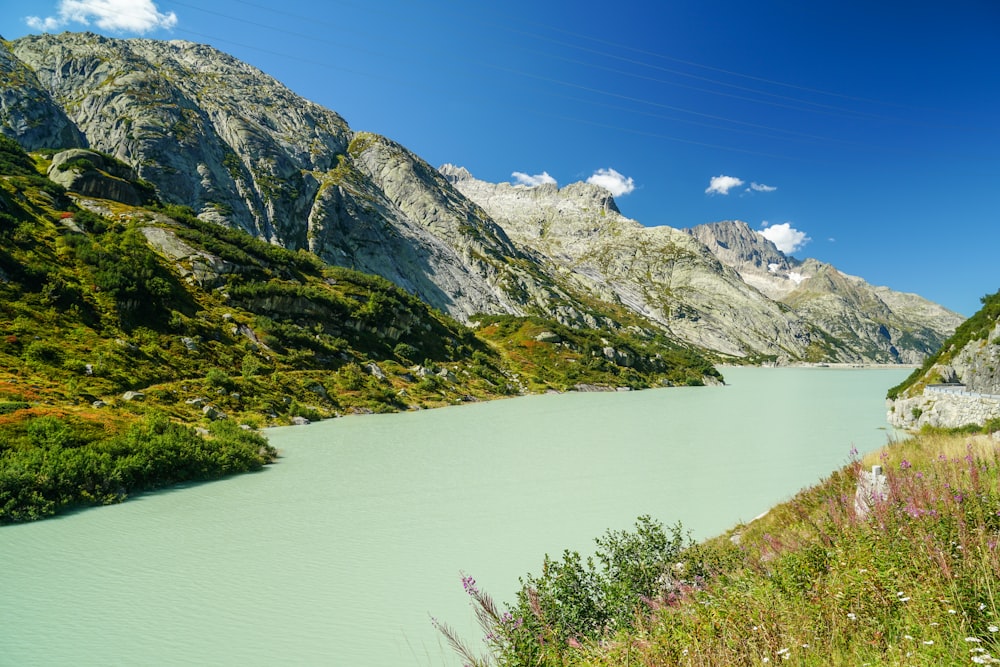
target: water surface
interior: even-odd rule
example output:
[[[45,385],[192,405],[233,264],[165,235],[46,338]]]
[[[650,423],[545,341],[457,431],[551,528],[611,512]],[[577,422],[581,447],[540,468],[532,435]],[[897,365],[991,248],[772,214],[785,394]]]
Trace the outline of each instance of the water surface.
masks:
[[[499,599],[511,599],[519,575],[538,571],[544,553],[558,555],[566,548],[588,551],[607,528],[629,528],[640,513],[670,524],[679,520],[700,539],[758,515],[846,462],[852,445],[864,452],[886,444],[884,393],[910,370],[768,369],[725,368],[727,387],[665,389],[626,393],[545,395],[398,415],[348,417],[307,426],[272,429],[268,435],[283,455],[278,463],[258,473],[138,497],[122,504],[0,530],[0,665],[343,665],[347,666],[458,665],[431,628],[430,613],[460,628],[472,641],[478,637],[458,578],[463,570]]]

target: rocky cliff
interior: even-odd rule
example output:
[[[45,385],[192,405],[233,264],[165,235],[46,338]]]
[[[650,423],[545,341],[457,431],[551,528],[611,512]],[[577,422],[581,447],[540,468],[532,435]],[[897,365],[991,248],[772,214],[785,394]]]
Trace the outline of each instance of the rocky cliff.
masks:
[[[983,298],[983,308],[959,326],[951,337],[916,371],[903,383],[889,392],[888,415],[890,423],[899,428],[918,429],[925,425],[937,427],[956,428],[971,424],[984,425],[987,421],[1000,419],[1000,292]]]
[[[354,133],[339,115],[299,97],[267,75],[213,48],[183,41],[119,40],[90,34],[32,35],[9,43],[1,65],[5,68],[2,131],[31,149],[88,145],[133,166],[141,178],[153,184],[162,201],[192,207],[202,219],[238,228],[289,249],[309,248],[331,263],[386,277],[433,305],[463,320],[473,313],[548,312],[553,300],[570,300],[544,277],[523,267],[530,262],[482,212],[454,192],[435,170],[398,144],[375,135]],[[41,118],[53,118],[46,133],[37,129]],[[562,316],[571,321],[580,314],[570,307]]]

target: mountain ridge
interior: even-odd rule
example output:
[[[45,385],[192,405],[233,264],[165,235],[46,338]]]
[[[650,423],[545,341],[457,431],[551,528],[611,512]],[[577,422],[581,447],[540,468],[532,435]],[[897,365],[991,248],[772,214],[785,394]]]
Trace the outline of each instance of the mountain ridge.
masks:
[[[829,307],[801,290],[791,305],[764,293],[761,276],[749,280],[690,234],[667,227],[646,227],[622,215],[610,191],[588,183],[532,188],[489,183],[492,194],[465,170],[436,170],[396,141],[367,132],[354,132],[337,113],[305,100],[266,74],[214,48],[180,40],[114,39],[81,32],[23,37],[0,48],[4,116],[0,131],[37,148],[67,148],[79,144],[107,153],[131,166],[164,203],[191,207],[202,220],[239,229],[289,249],[307,249],[331,264],[382,276],[464,323],[483,313],[551,318],[568,326],[621,328],[634,316],[685,345],[694,345],[726,359],[760,361],[913,362],[947,334],[940,321],[927,327],[887,326],[888,340],[850,309],[861,301],[832,299]],[[58,121],[48,137],[40,131],[28,100],[40,100]],[[821,326],[815,313],[839,307],[838,322]]]
[[[448,164],[439,168],[457,188],[488,211],[518,244],[530,247],[595,291],[604,288],[604,298],[619,301],[689,342],[735,357],[772,358],[778,362],[805,361],[920,363],[963,318],[920,297],[870,285],[815,259],[798,260],[783,253],[770,241],[741,221],[710,223],[683,230],[666,227],[645,227],[621,214],[610,192],[596,185],[576,183],[559,188],[551,183],[532,187],[477,180],[467,169]],[[668,304],[656,297],[669,294]]]

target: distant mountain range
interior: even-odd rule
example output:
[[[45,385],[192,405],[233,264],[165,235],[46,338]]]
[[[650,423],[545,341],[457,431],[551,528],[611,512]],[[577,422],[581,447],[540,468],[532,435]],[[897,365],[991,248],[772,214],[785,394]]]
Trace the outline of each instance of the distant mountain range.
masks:
[[[529,187],[481,182],[463,169],[447,165],[437,170],[390,138],[351,130],[339,115],[301,98],[254,68],[212,48],[182,41],[126,40],[66,33],[24,37],[0,47],[0,130],[29,150],[86,147],[111,155],[131,167],[163,203],[190,207],[201,220],[238,229],[291,250],[307,249],[329,264],[379,275],[464,323],[476,323],[482,314],[533,315],[567,326],[615,331],[643,330],[704,351],[717,360],[918,363],[937,348],[964,318],[918,296],[872,286],[821,262],[790,258],[743,222],[719,222],[685,230],[644,226],[621,215],[610,192],[589,184]]]

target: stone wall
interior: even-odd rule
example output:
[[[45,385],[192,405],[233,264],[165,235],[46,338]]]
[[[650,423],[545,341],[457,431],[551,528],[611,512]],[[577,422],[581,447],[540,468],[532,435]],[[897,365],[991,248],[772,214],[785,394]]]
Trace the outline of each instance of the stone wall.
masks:
[[[910,430],[918,430],[926,424],[935,427],[954,428],[974,423],[981,425],[991,419],[1000,418],[1000,396],[960,391],[941,391],[928,386],[920,396],[887,401],[888,410],[887,419],[893,427]]]

